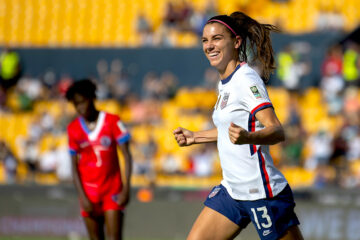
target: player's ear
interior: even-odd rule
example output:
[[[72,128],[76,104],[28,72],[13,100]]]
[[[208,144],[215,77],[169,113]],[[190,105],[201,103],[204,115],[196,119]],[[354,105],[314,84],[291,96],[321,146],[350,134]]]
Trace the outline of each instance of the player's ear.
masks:
[[[239,49],[241,45],[242,41],[242,38],[240,36],[236,36],[235,39],[234,45],[235,49]]]

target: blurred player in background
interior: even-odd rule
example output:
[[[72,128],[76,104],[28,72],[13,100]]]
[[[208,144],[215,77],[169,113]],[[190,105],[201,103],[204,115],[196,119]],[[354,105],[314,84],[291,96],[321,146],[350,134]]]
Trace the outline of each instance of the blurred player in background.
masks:
[[[83,216],[87,230],[91,239],[105,239],[105,234],[110,240],[122,239],[122,230],[124,214],[124,209],[129,200],[131,171],[132,165],[132,158],[129,148],[130,135],[118,116],[97,110],[95,106],[96,93],[96,85],[87,79],[75,82],[67,91],[66,98],[72,102],[79,116],[68,125],[68,133],[70,153],[72,157],[73,176],[75,185],[79,195],[81,210],[81,215]],[[125,160],[125,176],[126,182],[122,182],[119,160],[117,153],[117,144],[120,148]]]
[[[262,240],[289,239],[303,239],[298,226],[299,222],[294,210],[295,204],[292,192],[286,180],[280,171],[276,169],[269,153],[269,146],[285,140],[284,131],[275,113],[264,83],[268,78],[275,66],[270,37],[270,32],[276,30],[274,26],[266,24],[261,24],[241,12],[235,12],[230,15],[221,15],[210,18],[204,27],[202,36],[203,50],[211,65],[218,70],[221,80],[218,85],[218,99],[213,111],[213,120],[216,127],[209,130],[193,132],[180,127],[174,130],[175,139],[180,146],[217,141],[223,176],[221,184],[213,189],[205,201],[205,206],[195,222],[188,236],[188,240],[211,239],[233,239],[252,221]],[[247,43],[252,51],[252,61],[257,62],[263,80],[255,70],[248,65]]]

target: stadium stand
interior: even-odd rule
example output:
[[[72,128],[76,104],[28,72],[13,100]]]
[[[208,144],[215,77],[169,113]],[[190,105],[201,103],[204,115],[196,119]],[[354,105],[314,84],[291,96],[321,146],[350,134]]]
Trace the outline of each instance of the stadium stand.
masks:
[[[141,37],[137,32],[139,15],[143,15],[149,25],[154,38],[168,37],[172,45],[179,47],[185,47],[194,46],[198,44],[196,27],[190,22],[200,17],[206,17],[207,12],[215,11],[221,14],[230,13],[236,10],[244,11],[255,19],[277,25],[287,33],[306,33],[318,30],[343,30],[350,31],[357,26],[360,15],[360,10],[353,7],[357,0],[334,1],[322,0],[303,0],[283,1],[261,0],[252,1],[242,0],[219,0],[207,1],[203,0],[189,1],[154,0],[150,1],[140,0],[136,1],[126,0],[121,1],[111,0],[94,1],[80,0],[69,1],[63,0],[36,0],[32,1],[14,0],[2,0],[0,6],[0,32],[5,33],[0,35],[0,44],[11,46],[37,46],[62,47],[66,46],[77,47],[94,47],[98,46],[115,47],[121,46],[126,47],[136,47],[143,43]],[[167,26],[165,21],[169,3],[182,14],[186,15],[190,25],[177,29]],[[158,39],[151,44],[156,45],[163,41]],[[164,35],[164,26],[168,31]]]

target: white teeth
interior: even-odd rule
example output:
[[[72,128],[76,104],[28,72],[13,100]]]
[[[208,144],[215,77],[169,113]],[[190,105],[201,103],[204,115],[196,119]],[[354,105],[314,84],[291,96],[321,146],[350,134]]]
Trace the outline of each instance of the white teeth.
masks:
[[[212,57],[217,56],[219,54],[217,53],[210,53],[209,56]]]

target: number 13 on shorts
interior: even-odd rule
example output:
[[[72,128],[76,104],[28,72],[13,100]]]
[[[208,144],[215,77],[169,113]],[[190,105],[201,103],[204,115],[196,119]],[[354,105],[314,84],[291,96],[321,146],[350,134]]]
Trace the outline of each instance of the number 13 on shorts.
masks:
[[[260,230],[262,228],[269,228],[272,226],[272,222],[270,216],[268,215],[268,211],[266,207],[267,206],[261,206],[263,207],[251,208],[252,213],[254,217],[254,220],[258,229]],[[259,220],[260,218],[260,222],[259,224]]]

